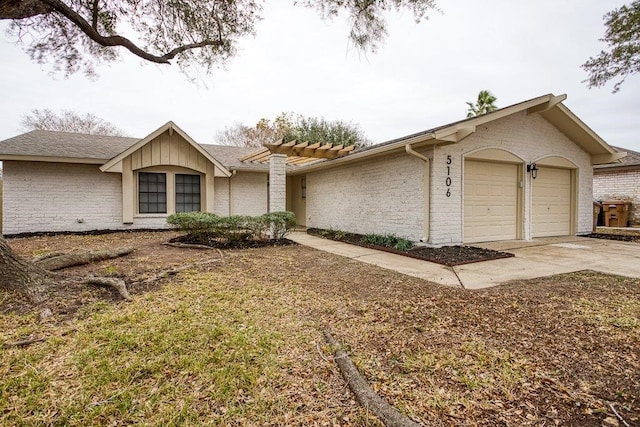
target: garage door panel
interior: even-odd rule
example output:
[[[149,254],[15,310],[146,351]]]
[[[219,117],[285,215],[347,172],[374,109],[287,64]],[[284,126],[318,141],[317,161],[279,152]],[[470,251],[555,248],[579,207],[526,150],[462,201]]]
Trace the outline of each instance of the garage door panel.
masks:
[[[567,169],[550,168],[540,167],[538,171],[537,177],[532,183],[532,237],[541,237],[562,236],[571,234],[570,223],[571,225],[571,171]]]
[[[469,243],[485,241],[516,239],[517,234],[517,194],[518,166],[513,164],[466,160],[465,165],[464,198],[464,241]]]

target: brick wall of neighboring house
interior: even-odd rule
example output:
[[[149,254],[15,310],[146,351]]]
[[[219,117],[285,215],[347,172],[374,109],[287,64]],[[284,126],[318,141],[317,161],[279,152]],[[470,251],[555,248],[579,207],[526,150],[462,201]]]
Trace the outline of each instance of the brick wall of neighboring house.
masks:
[[[597,200],[620,200],[631,201],[630,219],[631,225],[640,225],[640,166],[621,169],[595,169],[594,174],[593,186],[594,198]]]
[[[421,240],[423,235],[424,205],[423,189],[424,173],[424,162],[406,154],[400,153],[307,174],[307,191],[306,204],[307,226],[327,229],[331,228],[363,234],[372,233],[382,234],[390,233],[416,241]]]

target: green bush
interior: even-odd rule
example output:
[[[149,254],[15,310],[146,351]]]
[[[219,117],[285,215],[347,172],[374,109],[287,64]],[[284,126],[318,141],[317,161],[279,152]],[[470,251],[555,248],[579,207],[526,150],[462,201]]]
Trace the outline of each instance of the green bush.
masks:
[[[372,234],[368,234],[362,237],[362,242],[366,244],[387,247],[402,251],[407,251],[414,247],[413,242],[403,238],[390,234],[384,235]]]
[[[296,217],[293,212],[285,211],[281,211],[279,212],[274,212],[265,214],[260,217],[271,231],[273,239],[283,239],[296,225]]]
[[[202,212],[186,212],[182,213],[177,213],[170,215],[167,219],[167,223],[174,225],[179,229],[188,235],[198,240],[202,240],[208,237],[215,237],[213,230],[215,229],[221,218],[219,216],[212,213]]]
[[[244,216],[236,215],[225,217],[221,217],[211,213],[199,212],[174,213],[167,218],[168,223],[174,225],[193,239],[204,242],[212,238],[218,238],[233,242],[238,242],[244,240],[256,240],[283,239],[296,225],[295,213],[289,212],[277,212],[264,214],[260,216]]]

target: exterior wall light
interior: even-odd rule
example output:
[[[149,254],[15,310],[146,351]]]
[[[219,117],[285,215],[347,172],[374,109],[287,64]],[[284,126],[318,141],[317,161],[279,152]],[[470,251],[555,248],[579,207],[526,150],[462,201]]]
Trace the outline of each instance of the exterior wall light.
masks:
[[[537,174],[538,168],[536,164],[537,163],[531,163],[527,165],[527,172],[532,174],[532,178],[535,179],[537,178]]]

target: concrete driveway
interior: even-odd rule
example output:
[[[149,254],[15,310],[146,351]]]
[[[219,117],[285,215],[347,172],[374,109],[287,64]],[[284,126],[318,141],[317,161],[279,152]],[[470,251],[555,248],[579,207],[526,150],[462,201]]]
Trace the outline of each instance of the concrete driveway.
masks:
[[[448,286],[462,286],[467,289],[480,289],[515,280],[521,280],[585,270],[590,270],[630,277],[640,278],[640,244],[579,237],[565,237],[543,238],[530,241],[507,241],[473,244],[476,246],[513,253],[515,257],[450,267],[375,250],[333,241],[298,232],[290,234],[289,238],[301,244],[375,265],[405,274]]]
[[[477,244],[476,246],[513,253],[516,257],[454,267],[461,281],[466,288],[475,289],[491,286],[513,280],[528,279],[583,270],[590,270],[640,279],[640,244],[601,239],[578,237],[537,238],[532,241],[508,241]]]

